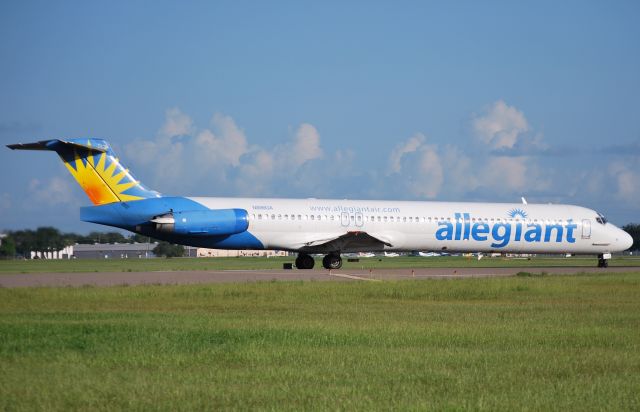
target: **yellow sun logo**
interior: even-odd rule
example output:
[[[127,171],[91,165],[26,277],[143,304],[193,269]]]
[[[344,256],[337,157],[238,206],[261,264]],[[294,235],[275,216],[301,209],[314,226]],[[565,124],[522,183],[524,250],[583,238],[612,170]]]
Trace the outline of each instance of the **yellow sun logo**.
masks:
[[[92,151],[85,157],[79,156],[77,150],[74,150],[74,160],[70,162],[65,161],[65,165],[70,172],[95,205],[100,205],[115,202],[129,201],[143,199],[143,197],[126,194],[124,192],[133,187],[139,184],[131,175],[128,169],[123,168],[120,164],[118,159],[112,156],[108,156],[107,152],[96,152]],[[110,164],[107,167],[107,156]]]

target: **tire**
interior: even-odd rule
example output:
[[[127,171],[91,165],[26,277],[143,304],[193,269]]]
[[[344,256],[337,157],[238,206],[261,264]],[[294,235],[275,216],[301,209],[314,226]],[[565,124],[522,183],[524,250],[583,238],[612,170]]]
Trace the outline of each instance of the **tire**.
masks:
[[[341,268],[342,266],[342,259],[340,255],[338,254],[328,254],[330,255],[326,255],[323,259],[323,267],[330,270],[332,269],[336,270]]]
[[[299,254],[295,261],[296,268],[301,269],[313,269],[315,263],[314,259],[310,256],[306,254]]]

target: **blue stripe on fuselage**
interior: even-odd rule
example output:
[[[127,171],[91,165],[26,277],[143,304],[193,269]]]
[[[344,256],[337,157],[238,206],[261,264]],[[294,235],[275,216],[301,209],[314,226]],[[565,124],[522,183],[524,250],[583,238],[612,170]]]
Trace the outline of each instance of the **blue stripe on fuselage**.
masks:
[[[152,217],[172,212],[185,211],[210,210],[205,206],[188,198],[180,197],[162,197],[126,202],[120,202],[81,208],[81,220],[120,228],[154,237],[159,239],[190,246],[201,247],[231,249],[264,249],[264,245],[252,234],[247,231],[237,234],[221,236],[190,236],[165,233],[159,233],[153,230],[149,222]]]

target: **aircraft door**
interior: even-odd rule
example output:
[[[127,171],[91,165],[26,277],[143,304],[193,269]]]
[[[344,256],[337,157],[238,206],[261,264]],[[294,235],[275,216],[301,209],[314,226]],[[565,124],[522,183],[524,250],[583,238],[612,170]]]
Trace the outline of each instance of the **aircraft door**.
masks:
[[[582,222],[582,239],[590,239],[591,235],[591,221],[587,219],[583,219]]]
[[[358,227],[362,227],[363,225],[363,216],[361,212],[356,212],[355,217],[355,225]]]
[[[349,214],[346,212],[342,212],[341,215],[341,225],[347,227],[345,226],[349,226]]]

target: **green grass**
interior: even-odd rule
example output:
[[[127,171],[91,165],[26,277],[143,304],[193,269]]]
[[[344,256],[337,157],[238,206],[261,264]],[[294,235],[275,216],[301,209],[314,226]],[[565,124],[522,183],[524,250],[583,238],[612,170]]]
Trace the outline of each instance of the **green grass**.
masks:
[[[94,260],[88,259],[66,260],[0,260],[0,274],[51,272],[75,273],[80,272],[171,271],[198,270],[224,270],[282,269],[282,263],[295,261],[295,256],[289,257],[259,258],[246,257],[240,258],[209,258],[137,259],[104,259]],[[434,267],[549,267],[576,266],[595,267],[597,263],[596,256],[584,256],[568,258],[560,257],[535,257],[531,259],[485,258],[479,261],[475,258],[460,257],[439,257],[429,258],[408,256],[391,258],[380,257],[372,258],[360,258],[358,262],[349,262],[343,257],[344,269],[409,268]],[[629,266],[640,267],[640,257],[615,257],[610,262],[610,266]],[[316,258],[316,268],[321,269],[321,260]]]
[[[0,289],[0,410],[111,410],[116,409],[191,410],[250,409],[273,410],[424,410],[640,410],[640,278],[637,273],[617,274],[391,282],[276,282],[173,286]]]

